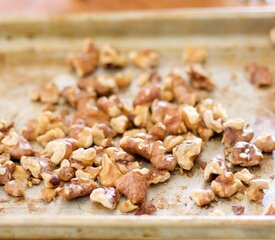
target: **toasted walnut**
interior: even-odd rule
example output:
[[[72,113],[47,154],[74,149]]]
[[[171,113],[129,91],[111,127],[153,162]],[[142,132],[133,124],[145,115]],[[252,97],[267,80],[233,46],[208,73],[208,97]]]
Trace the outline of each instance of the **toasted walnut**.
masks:
[[[49,165],[48,160],[47,158],[39,157],[30,157],[22,156],[20,162],[20,163],[25,170],[29,170],[34,178],[41,178],[41,173],[43,172],[50,171],[51,169]]]
[[[79,169],[75,172],[75,176],[78,178],[87,178],[93,180],[95,180],[102,168],[102,166],[96,167],[89,166],[84,169]]]
[[[229,147],[233,146],[236,142],[241,141],[248,142],[252,139],[254,135],[253,130],[246,128],[249,126],[248,125],[244,120],[240,119],[236,118],[238,119],[230,119],[223,123],[224,131],[222,142],[223,143],[225,147]]]
[[[202,139],[200,138],[195,138],[195,139],[183,141],[182,143],[176,146],[173,150],[173,155],[176,160],[181,168],[186,170],[190,170],[193,167],[195,159],[198,157],[201,152],[202,148]]]
[[[59,128],[56,128],[52,129],[48,131],[44,134],[39,136],[36,140],[43,146],[46,146],[48,142],[52,141],[52,140],[60,138],[64,138],[65,137],[65,133]]]
[[[90,194],[94,189],[98,187],[97,183],[92,180],[80,178],[75,178],[73,179],[72,179],[70,184],[63,186],[58,193],[64,200],[71,200],[80,197],[86,196]]]
[[[233,147],[233,149],[229,156],[229,160],[232,164],[237,165],[244,166],[242,167],[250,166],[254,166],[260,164],[263,160],[263,156],[260,150],[253,144],[252,144],[245,142],[239,141],[241,142],[237,142]]]
[[[204,170],[204,179],[205,181],[209,181],[213,180],[216,176],[223,175],[228,171],[228,168],[225,161],[224,157],[217,155],[211,162],[207,163],[207,164]]]
[[[187,128],[191,130],[194,130],[198,128],[200,121],[200,117],[196,109],[192,106],[187,105],[182,108],[181,107],[182,118]]]
[[[12,180],[8,182],[7,182],[4,187],[6,193],[14,197],[20,197],[24,196],[25,192],[25,190],[21,182],[17,180]]]
[[[135,129],[128,130],[124,132],[123,136],[131,136],[141,133],[145,134],[146,132],[147,131],[143,128],[137,128],[139,129],[135,128],[137,129],[133,128]]]
[[[11,158],[10,154],[6,153],[1,153],[0,156],[0,164],[2,165],[11,159]]]
[[[66,87],[62,90],[61,95],[64,99],[71,107],[76,108],[77,106],[80,95],[80,90],[77,88],[73,86],[68,86]]]
[[[4,151],[9,154],[10,154],[11,158],[15,159],[19,159],[23,156],[30,156],[34,154],[34,152],[30,144],[24,137],[19,135],[15,132],[12,132],[3,139],[2,142],[4,146]]]
[[[148,187],[148,185],[145,177],[141,174],[140,173],[131,171],[122,176],[117,180],[116,184],[116,188],[119,193],[124,195],[125,196],[134,204],[140,203],[141,202],[145,199]]]
[[[145,128],[148,126],[146,125],[151,125],[151,116],[149,110],[150,106],[148,105],[139,105],[134,108],[134,113],[135,117],[134,118],[134,122],[135,126],[143,128]]]
[[[139,206],[135,205],[128,199],[129,200],[126,200],[120,203],[118,207],[119,209],[122,213],[126,213],[131,212],[137,209],[138,207]]]
[[[153,142],[149,139],[143,138],[139,136],[135,135],[137,136],[126,136],[121,139],[119,144],[122,149],[130,154],[137,154],[141,156],[142,156],[150,161],[154,167],[160,170],[164,170],[173,171],[175,168],[177,163],[175,159],[174,159],[172,155],[165,155],[166,150],[161,141],[157,141]],[[147,136],[146,134],[145,137]]]
[[[140,168],[140,163],[137,161],[130,162],[126,161],[122,161],[124,160],[120,161],[117,161],[116,164],[122,174],[126,174],[127,172],[136,170]]]
[[[105,147],[112,146],[112,139],[116,134],[116,132],[111,128],[107,125],[103,123],[96,123],[92,128],[92,132],[94,144],[98,145],[99,146],[103,146]]]
[[[153,214],[157,210],[155,206],[152,201],[148,201],[144,199],[140,204],[139,203],[138,209],[135,214],[136,215],[149,215]]]
[[[257,177],[254,174],[250,173],[251,172],[247,169],[245,168],[240,171],[234,174],[235,178],[238,179],[244,183],[248,185],[250,185],[250,181],[255,178]]]
[[[72,179],[75,175],[75,171],[70,162],[66,159],[62,161],[60,165],[60,168],[54,170],[53,173],[58,175],[59,179],[63,181],[68,181]]]
[[[68,57],[68,62],[75,70],[79,76],[84,76],[91,73],[97,68],[99,55],[98,51],[91,39],[87,39],[85,43],[84,44],[84,52],[71,54]]]
[[[97,100],[97,104],[98,108],[105,112],[107,114],[111,117],[116,117],[122,114],[123,112],[124,106],[124,102],[122,99],[117,96],[113,95],[108,98],[103,96]]]
[[[149,69],[145,71],[138,76],[137,81],[137,82],[139,86],[144,86],[150,83],[156,83],[161,81],[161,77],[160,76],[156,71]]]
[[[181,135],[175,136],[171,135],[167,135],[169,136],[166,136],[163,142],[164,147],[166,148],[166,152],[172,152],[173,148],[180,144],[185,140],[185,137]]]
[[[16,165],[13,172],[12,176],[14,179],[19,181],[23,183],[27,183],[27,182],[29,179],[31,174],[30,171],[26,170],[21,166],[20,165]]]
[[[133,162],[134,160],[135,159],[133,155],[126,153],[128,152],[123,151],[118,148],[114,147],[110,147],[105,150],[106,153],[112,161],[117,162],[122,161]]]
[[[56,189],[52,189],[44,188],[45,189],[41,189],[40,192],[40,196],[42,200],[48,203],[49,203],[55,199],[57,195],[57,191]]]
[[[275,137],[267,133],[264,133],[256,139],[253,143],[256,147],[257,147],[262,151],[267,153],[271,153],[274,149],[275,151]]]
[[[120,88],[124,88],[128,87],[131,83],[132,80],[130,75],[123,73],[116,73],[114,77],[117,85],[119,89]]]
[[[152,135],[154,140],[163,140],[166,136],[167,135],[166,126],[161,122],[157,122],[159,123],[155,123],[151,128],[149,132],[149,134],[151,134]]]
[[[211,189],[206,190],[202,189],[194,189],[191,194],[191,197],[194,202],[199,206],[201,207],[205,205],[207,205],[215,199],[215,196]]]
[[[264,214],[265,215],[275,215],[275,203],[271,203],[271,205],[270,203],[266,210]],[[275,40],[274,38],[274,42],[275,44]]]
[[[96,152],[94,148],[90,148],[86,149],[82,148],[76,149],[78,150],[73,151],[70,157],[70,159],[72,162],[76,162],[82,165],[83,166],[89,166],[93,164],[94,163],[95,155],[96,157]]]
[[[236,179],[232,173],[231,172],[227,172],[223,175],[219,175],[215,180],[211,182],[211,189],[215,195],[224,198],[226,198],[231,196],[243,188],[243,186],[240,180]]]
[[[137,67],[142,68],[151,68],[156,67],[159,63],[160,55],[157,51],[150,49],[147,49],[139,51],[134,51],[130,52],[129,57],[130,59]]]
[[[170,177],[170,175],[169,171],[165,170],[158,170],[154,168],[150,168],[148,172],[148,173],[145,174],[145,176],[149,185],[154,184],[162,183],[167,181]]]
[[[31,100],[36,101],[41,101],[42,103],[49,104],[57,104],[59,100],[60,94],[60,92],[56,84],[52,82],[47,82],[45,85],[45,83],[39,87],[37,91],[32,92],[31,96]]]
[[[78,147],[83,148],[88,148],[93,145],[93,140],[92,129],[88,127],[86,127],[82,124],[73,124],[70,129],[69,133],[69,137],[76,139]]]
[[[106,67],[122,67],[126,66],[127,62],[125,56],[121,54],[118,50],[113,47],[109,45],[105,45],[100,48],[99,59],[100,64]]]
[[[249,200],[254,201],[261,201],[263,199],[264,195],[264,189],[268,189],[269,187],[269,185],[268,180],[264,179],[252,179],[248,188],[246,191],[246,196],[247,196]]]
[[[245,69],[248,75],[248,77],[252,83],[253,84],[257,87],[270,86],[272,83],[273,78],[272,74],[268,68],[264,66],[259,65],[255,63],[251,63],[246,66]]]
[[[15,164],[11,161],[8,161],[4,162],[4,163],[0,165],[0,184],[5,184],[9,181],[12,180],[12,175],[14,171],[15,167]]]
[[[167,115],[173,116],[179,113],[179,108],[176,104],[170,103],[166,101],[155,100],[152,104],[151,108],[152,110],[152,121],[155,123],[162,122]]]
[[[5,134],[8,133],[9,130],[13,127],[14,123],[12,121],[1,119],[0,122],[0,132]]]
[[[202,65],[198,64],[192,64],[194,65],[190,65],[187,69],[187,73],[189,74],[191,82],[192,85],[196,88],[208,90],[210,91],[214,89],[215,85],[215,83],[210,73],[203,68]]]
[[[197,130],[198,134],[203,140],[207,142],[214,134],[214,131],[212,129],[206,128],[204,124],[203,124],[199,126]]]
[[[49,161],[54,164],[57,165],[63,160],[69,157],[75,148],[76,148],[77,144],[76,140],[72,138],[61,138],[63,139],[58,139],[50,141],[46,146],[45,149],[46,153],[50,155],[50,157]]]
[[[207,57],[207,53],[204,49],[200,48],[190,47],[186,47],[183,54],[183,59],[184,63],[203,63],[205,62]]]
[[[115,209],[117,203],[119,198],[118,194],[115,188],[111,187],[107,187],[102,188],[98,188],[93,190],[90,196],[90,200],[93,202],[97,202],[101,204],[105,207],[111,209]]]
[[[133,104],[134,106],[148,104],[152,103],[155,99],[159,99],[161,91],[160,93],[161,87],[160,89],[160,84],[156,83],[152,83],[148,85],[147,85],[140,90],[135,97],[133,101]]]
[[[59,186],[61,182],[57,174],[52,173],[48,172],[43,172],[42,171],[41,176],[44,182],[45,187],[48,188],[55,188]]]
[[[172,135],[177,135],[185,133],[187,130],[185,125],[183,121],[180,113],[179,112],[174,115],[166,115],[163,121],[163,125],[164,124],[166,128],[167,134]]]
[[[121,134],[125,132],[129,125],[129,121],[127,117],[124,115],[120,115],[122,116],[115,117],[111,119],[110,124],[113,129],[114,130],[118,133]]]

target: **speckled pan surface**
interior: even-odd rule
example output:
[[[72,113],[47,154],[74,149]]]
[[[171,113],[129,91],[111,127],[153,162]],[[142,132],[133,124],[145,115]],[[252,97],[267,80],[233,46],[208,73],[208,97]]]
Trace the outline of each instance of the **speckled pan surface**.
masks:
[[[275,23],[275,13],[245,13],[239,12],[171,11],[169,12],[154,12],[69,16],[58,17],[0,18],[0,109],[1,117],[15,119],[17,129],[21,129],[27,120],[38,115],[42,107],[29,101],[28,93],[40,83],[52,80],[62,86],[74,84],[77,78],[66,65],[65,57],[68,52],[80,49],[84,37],[92,37],[98,45],[109,42],[123,51],[148,47],[157,48],[161,53],[162,58],[159,71],[164,75],[174,68],[184,73],[185,66],[181,61],[182,50],[186,46],[199,46],[205,48],[209,54],[206,66],[213,74],[217,87],[212,96],[224,105],[230,117],[241,117],[250,122],[257,135],[264,130],[275,134],[275,84],[272,88],[258,90],[249,83],[245,76],[244,65],[253,61],[266,65],[275,73],[275,49],[269,41],[269,30]],[[262,205],[248,202],[247,200],[238,201],[233,197],[229,200],[219,200],[207,208],[199,208],[190,199],[190,194],[193,188],[207,186],[202,177],[202,170],[197,163],[190,173],[183,174],[175,173],[167,183],[150,188],[148,198],[153,200],[158,209],[154,216],[142,216],[122,215],[117,211],[109,211],[98,205],[91,204],[88,197],[68,202],[58,199],[49,204],[43,203],[40,199],[37,186],[27,191],[25,200],[19,200],[7,196],[0,187],[0,201],[2,209],[0,213],[0,237],[9,239],[13,238],[38,239],[50,238],[57,239],[63,238],[98,239],[198,239],[202,238],[239,239],[275,239],[275,218],[261,216],[267,204],[275,200],[275,186],[273,178],[275,169],[274,156],[266,154],[263,166],[252,168],[253,174],[270,179],[271,187],[266,193]],[[200,159],[206,162],[218,153],[224,152],[218,138],[209,142]],[[235,216],[232,210],[232,205],[241,205],[245,207],[245,216]],[[225,217],[212,217],[207,215],[215,209],[223,210]],[[137,89],[134,83],[131,88],[121,95],[130,98]],[[138,69],[128,68],[124,69],[135,78],[140,73]]]

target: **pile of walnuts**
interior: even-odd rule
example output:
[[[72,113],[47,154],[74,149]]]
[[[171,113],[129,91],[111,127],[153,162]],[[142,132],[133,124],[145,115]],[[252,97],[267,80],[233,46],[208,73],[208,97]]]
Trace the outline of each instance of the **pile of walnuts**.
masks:
[[[70,54],[67,59],[69,64],[79,77],[77,85],[59,89],[55,83],[49,82],[43,85],[31,94],[31,100],[44,103],[44,112],[36,119],[31,119],[20,134],[15,131],[12,122],[4,121],[0,122],[0,181],[8,195],[16,197],[24,196],[25,189],[43,182],[44,187],[40,192],[41,198],[47,202],[52,202],[58,195],[66,201],[89,195],[92,202],[97,202],[110,209],[114,209],[118,206],[119,210],[124,213],[136,211],[136,214],[152,214],[156,209],[152,202],[145,199],[150,185],[162,183],[169,180],[171,173],[179,169],[190,171],[203,150],[207,141],[216,136],[223,135],[222,142],[225,148],[224,156],[217,156],[204,168],[204,180],[212,183],[210,189],[194,189],[191,197],[198,206],[207,205],[217,197],[228,198],[238,192],[245,193],[248,199],[259,202],[263,197],[264,189],[268,188],[268,181],[254,176],[246,167],[237,173],[230,170],[232,165],[249,167],[261,164],[263,157],[262,152],[271,153],[275,148],[275,138],[266,133],[252,141],[254,134],[243,119],[229,119],[226,111],[220,103],[208,97],[209,92],[215,88],[215,82],[210,74],[202,65],[208,55],[203,49],[187,48],[182,59],[188,64],[187,73],[189,77],[188,81],[177,72],[173,71],[163,78],[156,70],[160,60],[160,55],[157,51],[149,49],[131,52],[128,57],[110,45],[106,45],[99,48],[90,40],[86,40],[83,52]],[[141,87],[131,103],[118,95],[119,90],[127,88],[132,82],[132,78],[122,72],[111,74],[94,72],[99,68],[109,68],[121,69],[131,64],[143,70],[134,81]],[[249,68],[253,81],[258,83],[261,75],[267,78],[265,69],[260,69],[262,74],[255,74],[257,65]],[[55,111],[58,105],[64,106],[62,112]],[[32,142],[38,143],[42,148],[34,148]],[[269,82],[269,78],[261,81],[265,85]]]

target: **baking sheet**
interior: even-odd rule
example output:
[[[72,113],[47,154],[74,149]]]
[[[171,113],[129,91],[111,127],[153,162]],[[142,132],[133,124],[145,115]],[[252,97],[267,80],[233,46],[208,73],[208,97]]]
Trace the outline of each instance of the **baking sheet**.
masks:
[[[184,74],[185,65],[180,61],[183,48],[191,45],[205,48],[209,54],[206,66],[213,74],[217,87],[212,96],[223,104],[227,110],[229,117],[240,117],[251,123],[256,135],[264,131],[275,134],[275,87],[258,90],[245,78],[244,65],[251,62],[257,62],[268,66],[275,74],[275,51],[268,38],[268,32],[275,22],[274,13],[217,13],[174,11],[176,12],[105,14],[98,16],[68,16],[52,18],[0,18],[0,109],[1,117],[14,119],[18,130],[22,129],[28,119],[38,116],[42,109],[42,105],[31,103],[27,94],[42,82],[55,81],[60,87],[75,84],[77,77],[71,72],[65,61],[67,53],[80,49],[84,37],[91,36],[98,45],[109,43],[126,52],[130,50],[151,47],[161,51],[161,63],[158,71],[165,76],[171,69],[176,69]],[[10,198],[0,187],[1,216],[0,221],[0,237],[11,238],[23,237],[28,239],[35,238],[92,238],[96,239],[107,238],[129,239],[186,238],[271,238],[275,236],[275,217],[259,217],[270,202],[275,201],[274,174],[274,156],[267,154],[261,168],[257,167],[252,168],[253,173],[261,177],[270,179],[271,187],[267,192],[262,204],[250,203],[246,200],[240,201],[233,198],[229,200],[220,199],[206,208],[199,208],[190,199],[190,194],[193,188],[210,186],[202,178],[203,171],[197,163],[190,173],[183,174],[175,173],[167,183],[149,188],[148,199],[152,199],[158,210],[154,216],[143,216],[137,217],[129,215],[121,216],[120,211],[111,211],[90,202],[88,197],[66,202],[59,198],[49,204],[42,203],[38,191],[41,186],[27,190],[25,199]],[[208,142],[200,160],[207,162],[223,150],[219,138]],[[245,216],[234,216],[232,205],[245,205]],[[131,88],[121,94],[126,98],[130,98],[137,89],[134,80]],[[226,217],[208,217],[209,213],[216,209],[220,209],[225,213]],[[140,71],[130,67],[124,70],[135,78]]]

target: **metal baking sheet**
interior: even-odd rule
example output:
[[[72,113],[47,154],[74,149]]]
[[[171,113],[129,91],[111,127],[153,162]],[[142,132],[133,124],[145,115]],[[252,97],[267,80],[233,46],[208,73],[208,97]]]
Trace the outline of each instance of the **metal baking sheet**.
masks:
[[[164,75],[172,69],[176,69],[184,74],[185,65],[181,62],[181,55],[185,46],[204,47],[209,54],[206,66],[213,74],[217,87],[212,96],[224,105],[230,117],[241,117],[250,122],[257,135],[263,131],[275,134],[275,86],[260,90],[251,85],[245,76],[244,67],[247,63],[256,62],[266,65],[275,73],[275,49],[269,40],[269,31],[275,23],[275,13],[265,12],[220,11],[215,9],[210,12],[201,10],[193,11],[141,12],[92,15],[79,15],[52,17],[0,17],[0,109],[1,117],[14,119],[18,130],[22,129],[28,119],[38,116],[42,109],[41,105],[30,102],[28,93],[42,82],[55,81],[60,86],[75,84],[77,78],[70,70],[65,61],[68,52],[80,50],[84,37],[92,37],[98,45],[110,43],[124,52],[134,49],[155,48],[161,52],[160,73]],[[0,187],[0,238],[44,239],[48,238],[59,239],[77,238],[86,239],[196,239],[200,238],[241,239],[273,239],[275,235],[275,217],[262,216],[264,209],[270,202],[275,201],[274,174],[274,155],[266,155],[263,165],[252,169],[253,173],[261,177],[270,179],[271,187],[266,193],[262,204],[250,203],[246,200],[239,201],[233,197],[229,200],[220,199],[206,208],[199,208],[189,199],[192,188],[209,186],[202,179],[202,170],[197,163],[190,173],[181,174],[176,171],[167,183],[149,188],[148,199],[152,199],[158,210],[153,216],[143,216],[123,215],[118,211],[111,211],[90,202],[88,197],[66,202],[59,198],[48,205],[40,200],[38,189],[43,185],[27,190],[25,200],[8,197]],[[224,152],[218,138],[208,143],[201,157],[202,161],[208,162],[218,153]],[[245,205],[245,216],[235,216],[231,205]],[[122,94],[125,98],[129,98],[138,90],[134,80],[131,88]],[[216,217],[208,215],[215,209],[222,210],[226,216]],[[124,70],[135,78],[140,71],[130,67]]]

